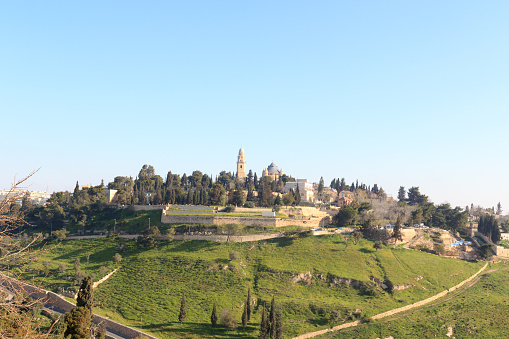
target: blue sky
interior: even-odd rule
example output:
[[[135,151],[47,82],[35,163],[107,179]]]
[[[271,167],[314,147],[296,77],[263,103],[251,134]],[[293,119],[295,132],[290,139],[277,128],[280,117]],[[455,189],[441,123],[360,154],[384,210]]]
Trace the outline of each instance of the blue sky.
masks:
[[[505,1],[360,1],[259,1],[250,3],[237,1],[147,1],[89,1],[85,2],[13,1],[0,3],[0,106],[4,160],[0,169],[0,188],[8,188],[15,176],[20,177],[35,168],[43,167],[31,181],[31,189],[72,190],[77,180],[82,184],[108,182],[118,175],[136,176],[143,164],[151,164],[163,178],[168,171],[181,174],[199,170],[214,176],[222,170],[234,171],[237,151],[243,145],[248,167],[259,174],[273,161],[288,174],[317,182],[322,175],[327,185],[335,176],[381,186],[395,197],[399,186],[417,186],[435,202],[463,206],[472,203],[490,207],[500,201],[509,212],[507,161],[509,110],[509,3]]]

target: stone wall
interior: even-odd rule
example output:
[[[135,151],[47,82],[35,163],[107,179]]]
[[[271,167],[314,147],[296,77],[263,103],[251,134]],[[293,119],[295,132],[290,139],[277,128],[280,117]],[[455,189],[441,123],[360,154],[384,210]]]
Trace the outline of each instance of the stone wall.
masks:
[[[162,210],[166,208],[166,205],[133,205],[134,211],[140,211],[157,210]]]
[[[398,244],[407,243],[411,241],[417,234],[416,230],[412,228],[407,228],[405,229],[401,229],[402,241],[396,241],[396,245]],[[393,231],[392,230],[388,230],[389,234],[392,235]]]
[[[271,234],[258,234],[237,236],[219,235],[175,235],[174,238],[176,240],[199,240],[207,241],[230,242],[244,242],[264,240],[278,238],[285,236],[280,233],[273,233]]]
[[[230,224],[239,224],[249,226],[278,227],[289,226],[295,226],[314,227],[329,225],[331,220],[328,216],[324,218],[310,218],[305,220],[297,219],[292,219],[252,217],[229,217],[207,216],[201,216],[195,215],[191,216],[177,215],[167,215],[162,212],[161,221],[163,223],[201,224],[223,225]]]
[[[491,249],[496,256],[505,257],[509,258],[509,249],[507,249],[501,246],[494,244],[490,241],[488,237],[481,233],[476,231],[475,233],[474,231],[474,235],[481,238],[488,244],[492,245]]]
[[[501,246],[496,246],[495,250],[495,254],[498,256],[503,257],[509,257],[509,249],[507,249]]]

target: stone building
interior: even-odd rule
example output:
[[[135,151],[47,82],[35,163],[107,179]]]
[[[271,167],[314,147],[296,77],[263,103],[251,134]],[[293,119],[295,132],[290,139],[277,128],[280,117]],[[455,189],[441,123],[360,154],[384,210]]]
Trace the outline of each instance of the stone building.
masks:
[[[242,181],[247,177],[245,169],[245,164],[246,166],[244,151],[242,147],[241,147],[239,151],[237,163],[237,180]]]
[[[278,167],[272,162],[267,168],[263,170],[262,175],[262,177],[269,177],[273,180],[280,180],[278,179],[284,175],[282,174],[284,174],[282,169],[278,169]]]
[[[297,191],[297,186],[299,187],[298,188],[302,203],[303,202],[314,202],[315,200],[314,188],[312,183],[309,183],[307,179],[297,179],[296,182],[286,182],[284,192],[287,193],[291,191],[289,190]]]

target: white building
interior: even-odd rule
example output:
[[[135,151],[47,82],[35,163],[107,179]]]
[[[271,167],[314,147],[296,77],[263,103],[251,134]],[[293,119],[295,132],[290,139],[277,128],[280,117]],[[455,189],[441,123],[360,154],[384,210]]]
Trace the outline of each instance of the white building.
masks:
[[[315,198],[313,186],[313,184],[308,182],[307,179],[297,179],[296,182],[286,182],[284,191],[287,193],[291,191],[289,190],[297,191],[297,185],[299,190],[299,191],[302,203],[303,202],[314,202]]]

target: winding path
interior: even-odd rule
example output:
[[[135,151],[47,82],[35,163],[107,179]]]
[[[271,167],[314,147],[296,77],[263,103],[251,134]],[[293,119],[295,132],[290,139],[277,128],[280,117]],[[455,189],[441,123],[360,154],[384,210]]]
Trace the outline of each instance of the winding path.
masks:
[[[376,315],[372,317],[373,320],[380,319],[423,306],[443,297],[449,293],[453,292],[475,279],[485,270],[489,263],[486,263],[480,270],[470,277],[456,285],[433,296],[428,298],[409,305],[387,311]],[[335,327],[307,333],[294,337],[294,339],[304,339],[311,338],[333,332],[348,328],[355,327],[361,324],[361,321],[355,321],[335,326]]]

